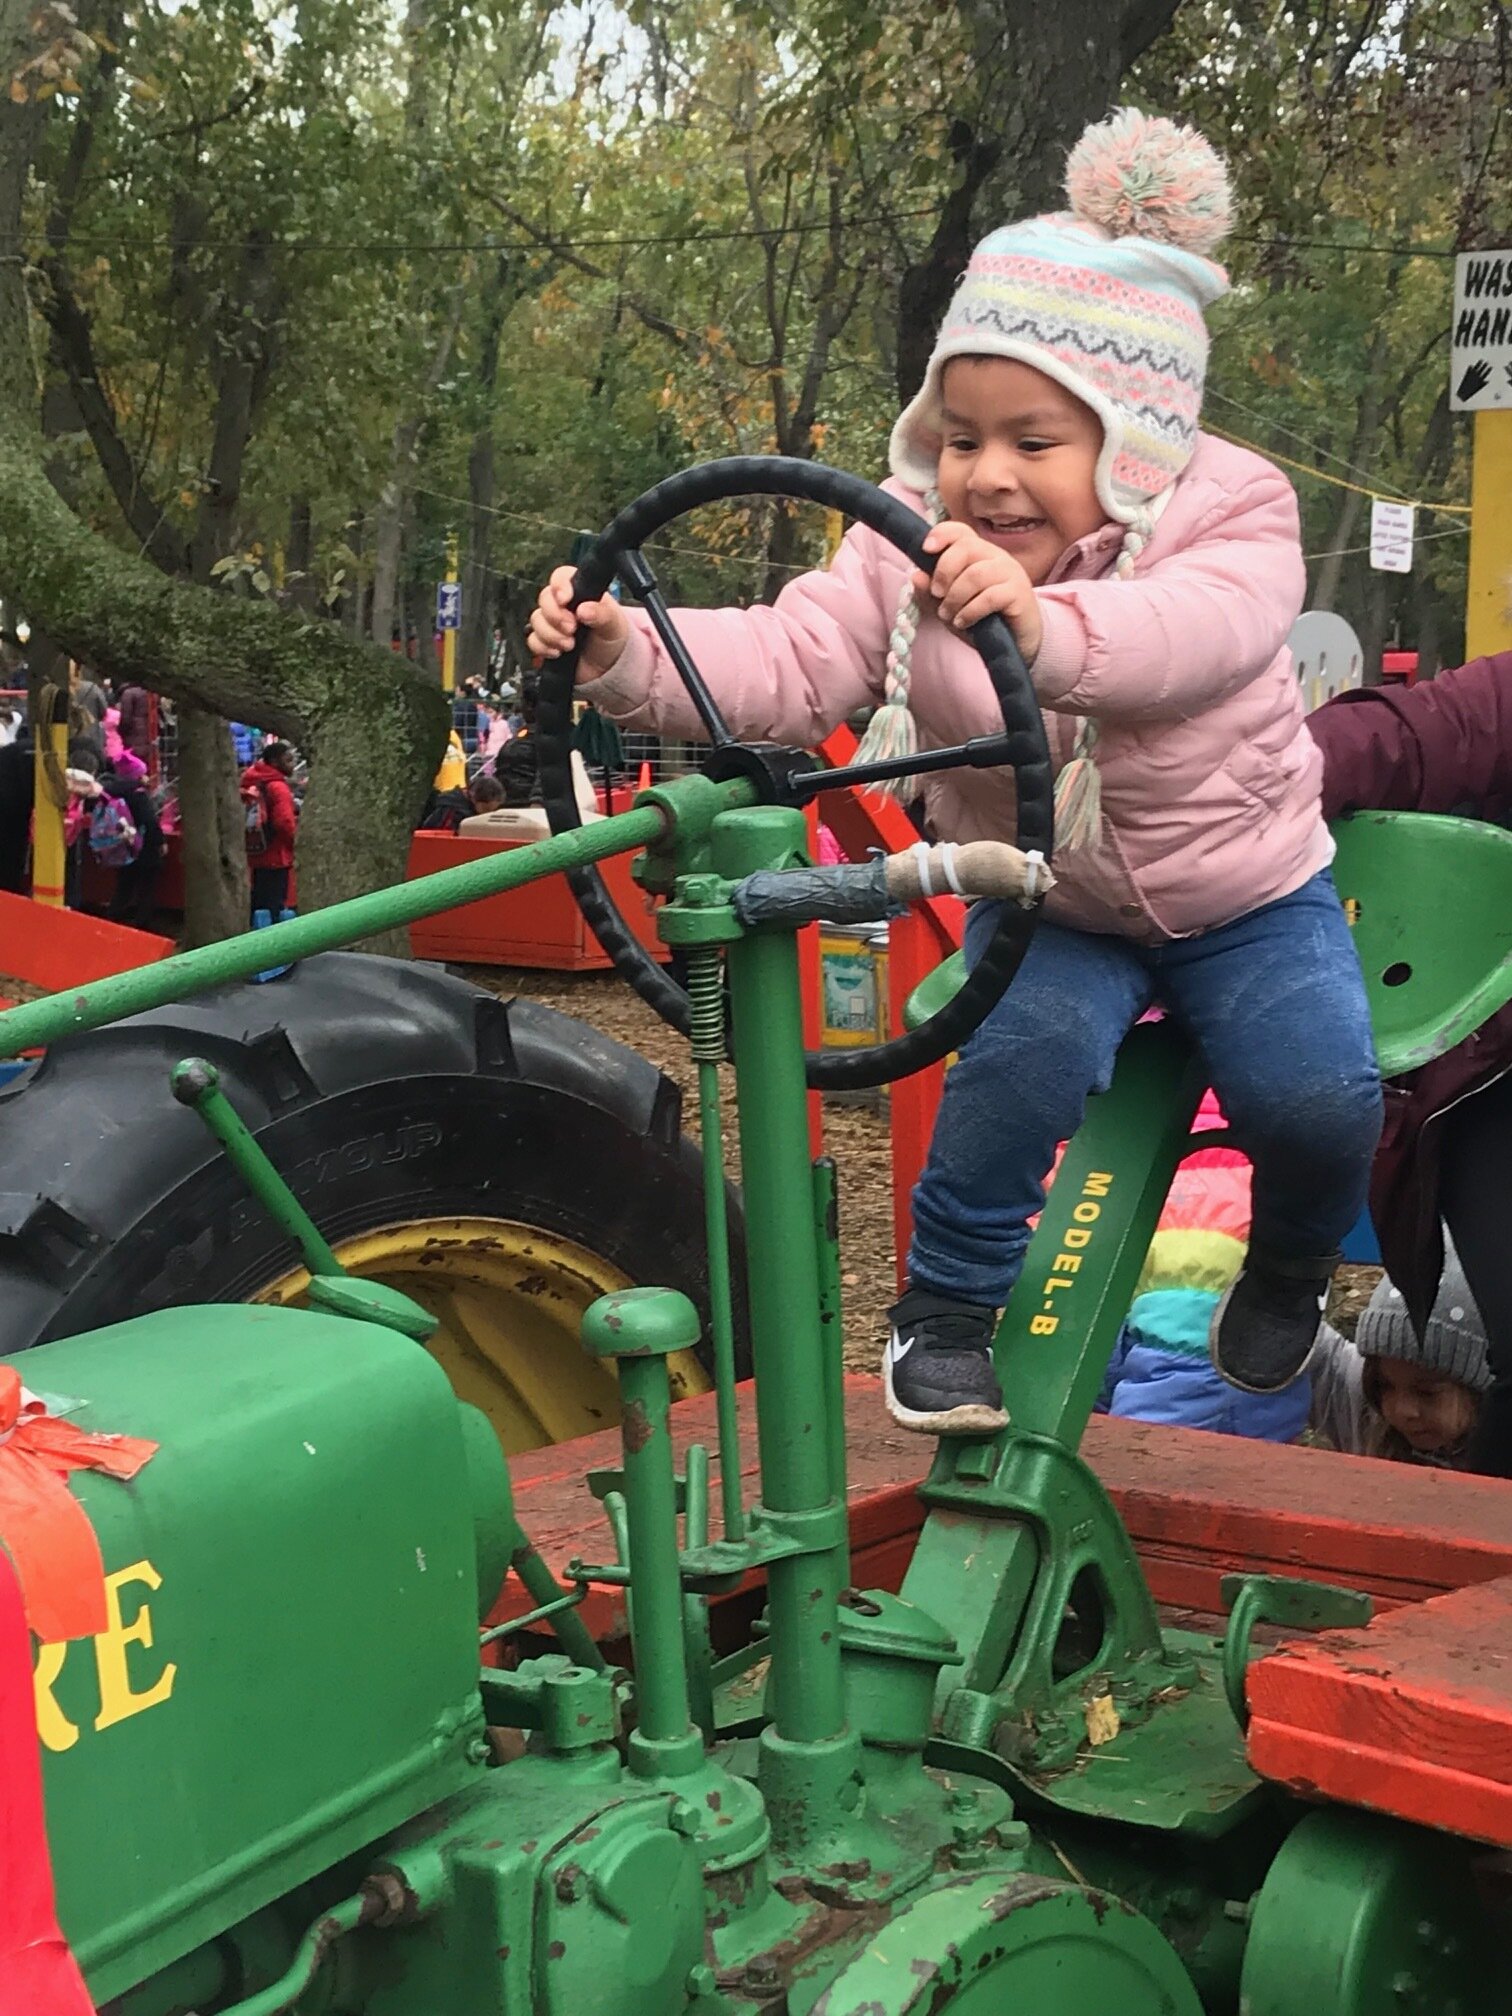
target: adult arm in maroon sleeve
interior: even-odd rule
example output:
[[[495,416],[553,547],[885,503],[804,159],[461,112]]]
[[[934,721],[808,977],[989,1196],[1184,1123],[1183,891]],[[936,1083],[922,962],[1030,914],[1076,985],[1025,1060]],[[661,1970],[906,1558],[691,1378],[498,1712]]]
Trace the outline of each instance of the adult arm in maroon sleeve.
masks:
[[[1308,726],[1324,755],[1323,811],[1328,819],[1359,808],[1444,813],[1459,811],[1503,821],[1512,816],[1512,651],[1480,658],[1413,688],[1376,688],[1339,695],[1308,717]]]

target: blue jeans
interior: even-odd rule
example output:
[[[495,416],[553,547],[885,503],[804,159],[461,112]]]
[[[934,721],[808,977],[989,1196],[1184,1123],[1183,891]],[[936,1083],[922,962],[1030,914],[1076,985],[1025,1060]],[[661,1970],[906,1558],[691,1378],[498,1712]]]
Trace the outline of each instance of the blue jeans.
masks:
[[[1002,1305],[1017,1278],[1058,1144],[1077,1131],[1089,1094],[1108,1089],[1117,1048],[1136,1019],[1158,1000],[1193,1036],[1228,1120],[1254,1164],[1252,1243],[1298,1260],[1331,1253],[1364,1209],[1371,1163],[1382,1120],[1382,1100],[1363,981],[1349,928],[1327,870],[1292,894],[1202,935],[1148,945],[1041,922],[1017,977],[948,1072],[927,1165],[914,1192],[910,1281],[979,1305]],[[997,925],[998,904],[975,905],[966,924],[966,956],[972,964]]]

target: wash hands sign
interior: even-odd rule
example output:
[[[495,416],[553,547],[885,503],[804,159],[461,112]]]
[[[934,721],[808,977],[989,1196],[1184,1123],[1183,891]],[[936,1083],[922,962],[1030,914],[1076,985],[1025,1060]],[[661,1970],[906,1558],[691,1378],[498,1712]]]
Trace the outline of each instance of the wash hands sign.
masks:
[[[1450,377],[1451,410],[1472,412],[1512,408],[1512,249],[1465,253],[1456,259]]]

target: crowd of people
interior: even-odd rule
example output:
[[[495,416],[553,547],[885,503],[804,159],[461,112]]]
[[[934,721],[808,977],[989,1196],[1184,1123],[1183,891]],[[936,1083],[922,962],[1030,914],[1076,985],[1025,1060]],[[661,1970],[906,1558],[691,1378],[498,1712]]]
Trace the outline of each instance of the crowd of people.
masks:
[[[173,734],[172,704],[148,693],[140,684],[97,679],[83,664],[70,666],[67,705],[66,763],[48,785],[62,802],[66,901],[73,908],[87,903],[90,865],[109,871],[106,915],[145,930],[155,923],[158,887],[167,839],[180,828],[177,786],[162,764],[162,743]],[[287,745],[239,722],[228,729],[236,759],[246,835],[250,911],[254,922],[280,916],[287,907],[298,814],[295,752]],[[12,656],[0,675],[12,697],[0,705],[0,889],[25,895],[31,889],[36,783],[35,732],[26,708],[26,666]]]

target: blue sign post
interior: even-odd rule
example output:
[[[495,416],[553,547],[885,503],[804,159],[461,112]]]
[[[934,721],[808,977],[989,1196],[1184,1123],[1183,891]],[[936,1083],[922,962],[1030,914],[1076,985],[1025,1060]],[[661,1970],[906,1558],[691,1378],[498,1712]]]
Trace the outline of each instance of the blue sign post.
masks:
[[[444,581],[437,584],[436,609],[436,628],[443,632],[459,630],[461,621],[461,583],[452,581]]]

